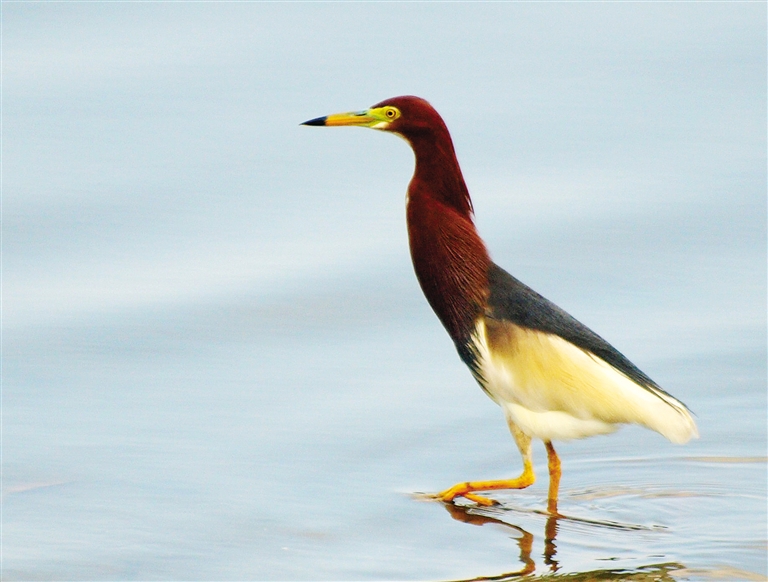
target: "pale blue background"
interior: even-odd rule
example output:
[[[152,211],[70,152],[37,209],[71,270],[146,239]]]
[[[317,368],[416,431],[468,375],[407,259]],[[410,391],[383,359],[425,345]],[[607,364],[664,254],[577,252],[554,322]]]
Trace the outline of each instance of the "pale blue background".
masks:
[[[519,530],[454,522],[439,505],[413,501],[410,492],[439,490],[463,479],[514,476],[520,463],[499,411],[476,387],[417,287],[408,256],[403,206],[413,158],[405,142],[372,131],[299,127],[301,121],[331,112],[361,109],[390,96],[411,92],[429,99],[446,118],[477,210],[477,223],[497,262],[598,331],[695,412],[703,438],[683,448],[654,434],[630,427],[611,437],[560,445],[564,471],[561,509],[566,515],[646,527],[635,531],[560,521],[556,544],[560,573],[672,563],[678,579],[766,576],[766,9],[765,3],[116,3],[2,3],[3,364],[2,405],[2,576],[3,580],[250,579],[452,579],[519,570]],[[524,492],[499,494],[509,511],[491,514],[532,534],[536,573],[545,573],[543,532],[546,477]],[[537,472],[545,474],[543,447],[536,446]]]

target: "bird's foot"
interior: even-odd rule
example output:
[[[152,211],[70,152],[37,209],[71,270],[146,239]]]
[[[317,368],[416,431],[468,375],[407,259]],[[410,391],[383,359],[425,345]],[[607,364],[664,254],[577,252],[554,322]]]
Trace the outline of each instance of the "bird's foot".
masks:
[[[492,506],[500,503],[496,500],[476,494],[477,491],[489,491],[503,489],[522,489],[531,485],[535,480],[535,476],[530,465],[526,464],[523,474],[519,478],[508,480],[465,482],[459,483],[444,491],[430,496],[445,503],[453,503],[457,497],[463,497],[482,506]]]
[[[430,497],[445,503],[453,504],[456,497],[463,497],[468,500],[476,503],[482,506],[488,506],[499,505],[498,501],[474,493],[477,489],[473,488],[471,483],[465,482],[457,484],[450,488],[442,492],[430,495]]]
[[[494,499],[482,496],[472,493],[466,493],[461,496],[482,506],[491,506],[500,505],[500,502]]]

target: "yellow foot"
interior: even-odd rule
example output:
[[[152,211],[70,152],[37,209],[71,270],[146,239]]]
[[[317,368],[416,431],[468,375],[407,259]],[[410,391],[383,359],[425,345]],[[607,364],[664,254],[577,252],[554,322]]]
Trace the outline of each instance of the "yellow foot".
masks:
[[[535,480],[535,476],[530,465],[526,465],[524,472],[520,477],[510,480],[467,482],[460,483],[440,493],[433,495],[433,498],[446,503],[453,503],[454,499],[458,497],[463,497],[480,505],[487,506],[497,505],[499,502],[483,496],[475,494],[476,491],[485,491],[505,489],[522,489],[531,485]]]
[[[431,498],[447,503],[453,503],[457,497],[463,497],[480,505],[486,506],[490,506],[498,504],[498,502],[489,498],[474,494],[475,488],[471,487],[472,483],[467,482],[457,484],[445,491],[432,495]]]
[[[499,505],[501,503],[496,500],[478,495],[471,493],[466,493],[462,495],[465,498],[478,504],[478,505],[487,506]]]

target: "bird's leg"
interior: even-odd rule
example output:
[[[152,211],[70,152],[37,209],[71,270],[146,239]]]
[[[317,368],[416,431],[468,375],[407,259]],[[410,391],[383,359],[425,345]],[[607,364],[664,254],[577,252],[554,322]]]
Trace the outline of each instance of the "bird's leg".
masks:
[[[487,491],[505,489],[523,489],[534,483],[535,477],[533,469],[531,447],[531,438],[520,430],[517,426],[508,420],[509,427],[515,439],[523,459],[523,472],[518,478],[506,480],[480,481],[458,483],[452,487],[433,496],[438,500],[449,503],[457,497],[463,497],[480,505],[490,506],[498,503],[492,499],[475,494],[476,491]]]
[[[548,496],[548,512],[553,515],[558,515],[557,505],[559,489],[559,485],[561,474],[561,464],[559,458],[550,441],[545,441],[545,445],[548,457],[548,467],[550,478]]]

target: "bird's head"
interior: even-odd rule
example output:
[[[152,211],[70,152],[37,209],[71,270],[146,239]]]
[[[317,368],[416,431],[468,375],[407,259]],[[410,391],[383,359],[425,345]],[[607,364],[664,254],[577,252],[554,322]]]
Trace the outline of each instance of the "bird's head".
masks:
[[[437,112],[426,100],[413,96],[401,96],[385,100],[368,109],[359,111],[333,114],[306,121],[301,125],[318,126],[358,126],[396,133],[410,140],[418,134],[433,131],[447,131],[444,122]]]

